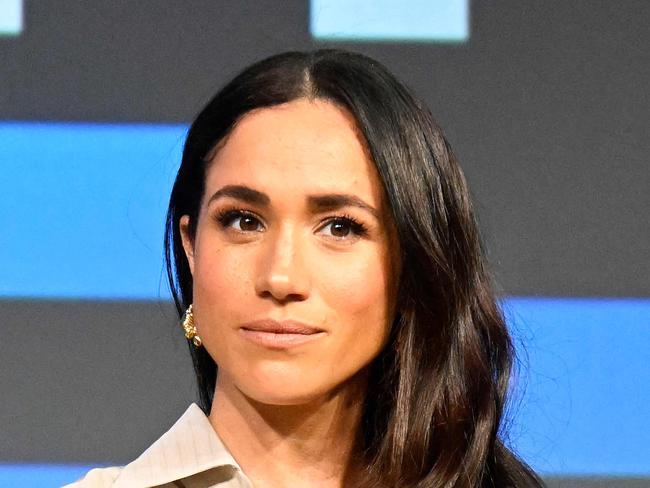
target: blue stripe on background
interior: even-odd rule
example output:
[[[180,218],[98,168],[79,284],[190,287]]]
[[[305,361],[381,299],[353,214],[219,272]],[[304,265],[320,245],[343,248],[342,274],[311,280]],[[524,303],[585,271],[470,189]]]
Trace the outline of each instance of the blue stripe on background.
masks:
[[[469,36],[469,0],[310,0],[310,30],[313,37],[320,40],[391,41],[460,42],[466,41]]]
[[[81,478],[86,472],[94,466],[80,465],[40,465],[32,464],[16,465],[0,464],[0,487],[7,487],[34,488],[57,488]]]
[[[523,379],[527,384],[524,392],[519,391],[520,404],[512,438],[514,447],[542,474],[568,476],[650,476],[650,299],[572,299],[510,298],[505,305],[509,323],[515,336],[522,340],[529,358],[529,370]]]
[[[181,126],[0,123],[0,259],[0,297],[121,299],[150,299],[169,295],[165,285],[161,283],[163,230],[167,200],[180,159],[185,128]]]

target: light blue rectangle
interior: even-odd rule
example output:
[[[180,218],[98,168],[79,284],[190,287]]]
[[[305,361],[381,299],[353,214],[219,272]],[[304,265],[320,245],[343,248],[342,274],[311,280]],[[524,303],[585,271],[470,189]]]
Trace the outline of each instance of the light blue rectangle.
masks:
[[[453,42],[465,42],[469,37],[469,0],[310,0],[310,30],[313,37],[322,40],[399,41]]]
[[[524,345],[529,358],[529,370],[520,383],[519,399],[518,414],[511,442],[531,465],[545,475],[572,476],[650,476],[650,299],[580,299],[510,298],[505,304],[511,328]]]
[[[162,272],[163,232],[167,202],[180,158],[186,128],[181,126],[4,123],[0,125],[0,274],[0,297],[149,299],[169,296]]]
[[[0,464],[0,487],[41,488],[58,488],[62,486],[73,482],[81,478],[84,474],[95,466],[77,465],[35,464]]]
[[[0,0],[0,35],[17,35],[23,30],[23,0]]]

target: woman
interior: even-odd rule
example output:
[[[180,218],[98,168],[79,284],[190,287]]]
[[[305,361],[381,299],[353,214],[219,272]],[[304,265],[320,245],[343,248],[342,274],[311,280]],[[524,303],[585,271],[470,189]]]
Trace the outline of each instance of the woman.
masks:
[[[246,69],[217,94],[191,125],[168,209],[166,235],[168,273],[175,301],[188,337],[200,392],[200,409],[193,405],[170,431],[128,467],[92,470],[77,486],[281,486],[472,487],[543,486],[538,477],[505,446],[500,436],[514,350],[492,291],[464,178],[449,145],[426,108],[379,63],[362,55],[336,50],[322,50],[311,53],[287,53],[268,58]]]

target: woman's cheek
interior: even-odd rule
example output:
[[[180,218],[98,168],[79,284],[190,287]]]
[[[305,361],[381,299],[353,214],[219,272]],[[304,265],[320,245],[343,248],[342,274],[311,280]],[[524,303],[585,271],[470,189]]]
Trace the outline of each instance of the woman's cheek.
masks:
[[[216,312],[228,316],[228,312],[245,298],[249,294],[253,292],[250,274],[250,264],[233,249],[226,246],[224,247],[215,247],[202,254],[195,264],[195,297],[204,305],[210,308],[212,313]]]
[[[323,295],[330,309],[337,311],[341,314],[346,315],[348,320],[359,320],[363,323],[371,317],[376,320],[377,316],[383,314],[379,313],[384,307],[386,280],[385,272],[376,256],[360,255],[353,260],[348,260],[344,265],[330,266],[326,275],[322,282]]]

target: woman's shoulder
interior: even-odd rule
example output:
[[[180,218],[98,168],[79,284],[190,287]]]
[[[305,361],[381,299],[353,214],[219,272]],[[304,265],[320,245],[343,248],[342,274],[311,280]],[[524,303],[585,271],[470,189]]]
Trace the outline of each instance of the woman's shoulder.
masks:
[[[64,486],[63,488],[103,488],[112,486],[115,481],[119,476],[123,468],[123,467],[116,466],[112,467],[96,468],[92,469],[82,478],[70,484]]]

